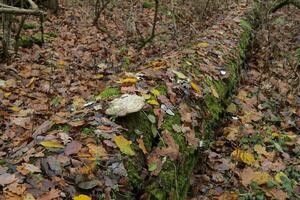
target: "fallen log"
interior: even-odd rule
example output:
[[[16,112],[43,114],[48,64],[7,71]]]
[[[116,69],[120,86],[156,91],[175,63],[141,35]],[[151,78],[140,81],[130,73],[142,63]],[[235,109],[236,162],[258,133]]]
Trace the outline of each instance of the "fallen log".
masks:
[[[154,61],[143,67],[138,71],[148,80],[155,80],[152,89],[154,96],[147,100],[148,108],[135,113],[116,118],[116,122],[128,130],[121,134],[137,142],[142,137],[148,154],[143,154],[135,144],[132,145],[137,153],[124,157],[124,161],[128,174],[129,188],[133,191],[138,191],[134,198],[145,199],[185,199],[188,191],[190,175],[198,160],[204,159],[202,149],[207,148],[213,135],[213,129],[217,126],[226,104],[227,99],[239,81],[239,72],[244,62],[248,50],[251,44],[252,34],[255,29],[257,20],[256,12],[251,11],[245,6],[241,13],[233,9],[225,19],[199,35],[199,42],[193,44],[192,48],[179,50],[183,53],[178,61],[171,54],[158,61]],[[120,116],[116,110],[115,115]],[[154,115],[157,120],[152,120]],[[249,17],[245,18],[247,13]]]

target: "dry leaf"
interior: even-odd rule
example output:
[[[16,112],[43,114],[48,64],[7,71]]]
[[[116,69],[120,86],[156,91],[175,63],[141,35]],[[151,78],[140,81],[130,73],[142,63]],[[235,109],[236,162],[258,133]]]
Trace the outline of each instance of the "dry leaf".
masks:
[[[104,160],[108,159],[108,155],[106,150],[105,149],[102,145],[88,144],[87,145],[89,149],[89,152],[92,156],[92,158],[90,159],[95,160],[97,158],[102,158],[100,159]]]
[[[144,144],[143,138],[141,137],[142,138],[138,138],[137,140],[139,147],[145,155],[148,154],[148,153]]]
[[[5,174],[1,174],[0,177],[0,185],[4,186],[9,184],[12,183],[18,179],[16,178],[15,174],[3,173]]]
[[[127,139],[120,135],[121,136],[116,136],[114,139],[115,142],[117,146],[118,146],[122,153],[132,156],[136,154],[135,153],[132,149],[131,147],[132,141],[128,141]]]
[[[191,83],[191,87],[199,94],[201,94],[201,91],[199,87],[196,83],[192,82]]]
[[[235,160],[241,161],[248,165],[252,165],[255,161],[255,159],[253,155],[253,154],[247,152],[242,150],[237,149],[235,150],[231,153],[231,157]]]
[[[39,144],[47,148],[64,148],[64,145],[60,144],[59,142],[50,140],[45,140],[47,141],[43,141]]]
[[[74,195],[73,200],[92,200],[92,198],[86,195],[81,194],[77,196],[75,196]]]

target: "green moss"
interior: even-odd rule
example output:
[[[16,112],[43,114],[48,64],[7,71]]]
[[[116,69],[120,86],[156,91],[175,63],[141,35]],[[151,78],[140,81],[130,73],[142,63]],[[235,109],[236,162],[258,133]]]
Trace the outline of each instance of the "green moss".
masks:
[[[167,87],[164,85],[160,85],[160,86],[156,88],[160,93],[162,95],[167,95]]]
[[[221,114],[224,109],[218,100],[214,97],[210,95],[208,95],[204,97],[205,104],[209,112],[210,113],[213,120],[217,120],[219,119],[219,115]]]
[[[136,112],[138,113],[133,113],[128,115],[125,117],[117,118],[117,123],[127,128],[128,130],[125,134],[129,139],[135,140],[141,136],[143,136],[143,139],[146,149],[149,150],[152,148],[153,139],[153,135],[151,129],[151,123],[148,118],[147,119],[146,113],[140,112]]]
[[[33,44],[33,42],[31,38],[27,36],[20,36],[19,40],[18,41],[18,46],[20,46],[26,48],[31,47]]]
[[[128,158],[128,160],[125,164],[127,170],[129,181],[131,187],[139,191],[144,187],[143,180],[140,174],[142,174],[142,167],[144,166],[145,160],[140,158],[139,156],[144,156],[138,154],[133,157]]]
[[[34,29],[38,26],[34,23],[24,23],[23,25],[23,29],[26,30],[30,29]]]
[[[173,132],[173,128],[172,126],[176,124],[179,125],[181,124],[181,117],[179,113],[175,113],[175,115],[173,116],[167,115],[165,119],[163,124],[162,125],[162,129],[164,130],[168,130],[169,132]]]
[[[149,9],[154,7],[154,3],[146,1],[144,1],[142,5],[143,7],[144,8]]]
[[[98,95],[96,96],[96,100],[102,99],[103,100],[107,99],[111,97],[118,96],[122,93],[121,92],[119,88],[108,87]]]

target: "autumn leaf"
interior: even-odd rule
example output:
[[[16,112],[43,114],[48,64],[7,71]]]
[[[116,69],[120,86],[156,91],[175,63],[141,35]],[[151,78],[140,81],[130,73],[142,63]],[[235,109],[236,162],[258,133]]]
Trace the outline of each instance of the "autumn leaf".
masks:
[[[86,195],[82,194],[81,194],[77,196],[75,196],[74,195],[73,200],[92,200],[92,198]]]
[[[118,146],[122,153],[132,156],[136,154],[135,153],[132,149],[131,147],[132,141],[128,141],[127,139],[120,135],[121,136],[116,136],[114,139],[115,142],[117,146]]]
[[[214,97],[219,98],[219,95],[217,91],[213,85],[211,85],[210,88],[212,93]]]
[[[272,181],[272,177],[266,172],[256,172],[255,174],[255,178],[254,176],[253,181],[255,181],[258,185],[262,185],[268,183],[271,179]]]
[[[126,77],[128,78],[123,78],[118,81],[116,81],[116,83],[125,84],[135,84],[137,82],[137,78],[133,77]]]
[[[152,91],[151,89],[151,93],[156,97],[160,95],[160,93],[157,89],[153,89]]]
[[[144,154],[148,154],[148,153],[144,144],[143,138],[141,137],[142,138],[138,138],[137,140],[139,147],[142,151]]]
[[[261,146],[263,145],[257,144],[254,146],[254,150],[259,154],[271,159],[275,156],[275,153],[268,152],[266,151],[266,147]]]
[[[24,196],[23,195],[23,199],[21,200],[35,200],[35,198],[32,194],[28,193]]]
[[[46,141],[42,141],[40,144],[45,147],[48,148],[64,148],[64,145],[63,145],[56,141],[48,140],[44,140]]]
[[[174,70],[171,71],[180,79],[187,79],[187,76],[185,75],[181,72]]]
[[[235,150],[231,153],[231,157],[235,160],[241,161],[248,165],[250,165],[254,164],[255,160],[254,156],[253,155],[253,154],[247,152],[242,150],[237,149]]]
[[[205,48],[209,46],[209,43],[205,42],[201,42],[197,44],[197,47]]]
[[[152,100],[148,100],[147,103],[151,105],[155,105],[158,106],[159,104],[157,100],[153,99]]]
[[[192,82],[191,83],[191,87],[199,94],[201,94],[201,91],[199,87],[196,83]]]
[[[87,145],[89,153],[93,156],[89,159],[93,160],[97,160],[95,159],[99,158],[103,160],[109,159],[108,158],[107,151],[105,149],[102,145],[88,144]]]
[[[287,175],[283,172],[278,172],[275,176],[274,178],[276,182],[281,184],[281,182],[282,184],[284,179],[288,180],[288,179]]]
[[[4,173],[0,175],[0,185],[3,186],[4,186],[13,182],[17,180],[17,176],[16,178],[15,174]]]
[[[226,110],[226,112],[231,113],[232,113],[232,114],[237,112],[237,108],[236,104],[232,103],[230,104],[229,104]]]

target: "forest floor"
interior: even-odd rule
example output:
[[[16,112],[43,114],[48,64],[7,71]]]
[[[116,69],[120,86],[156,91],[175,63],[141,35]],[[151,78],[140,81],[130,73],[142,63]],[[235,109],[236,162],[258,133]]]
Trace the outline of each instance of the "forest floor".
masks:
[[[241,85],[232,99],[232,103],[228,105],[227,113],[224,117],[223,122],[211,147],[207,152],[208,159],[200,164],[207,167],[200,166],[194,172],[193,180],[191,180],[192,192],[196,197],[192,199],[222,199],[226,200],[238,198],[242,200],[259,199],[300,199],[300,134],[300,71],[299,67],[300,63],[300,11],[287,8],[271,15],[256,34],[255,47],[242,73],[242,80]]]
[[[41,47],[29,41],[24,35],[38,36],[38,25],[35,19],[30,19],[22,39],[30,48],[20,48],[18,55],[14,55],[3,67],[0,76],[0,199],[31,199],[50,200],[77,196],[77,200],[91,199],[80,194],[87,194],[94,199],[113,199],[116,192],[129,192],[121,186],[127,185],[126,172],[123,164],[118,161],[119,149],[123,148],[109,135],[119,133],[122,128],[102,113],[107,103],[99,103],[100,100],[125,93],[138,93],[155,96],[159,91],[151,89],[157,79],[148,80],[135,87],[140,77],[129,73],[141,68],[163,68],[170,65],[178,67],[184,54],[181,50],[192,43],[206,46],[198,41],[197,35],[203,31],[224,20],[233,13],[242,13],[247,7],[245,3],[237,4],[231,3],[210,13],[200,22],[192,18],[191,7],[182,8],[181,12],[186,14],[175,25],[169,10],[163,7],[158,26],[156,39],[139,52],[137,46],[140,36],[147,37],[153,15],[153,9],[143,8],[138,4],[116,7],[102,20],[102,31],[92,26],[91,7],[79,3],[80,6],[64,6],[57,17],[49,13],[45,23],[46,43]],[[194,171],[189,194],[191,199],[283,199],[300,199],[300,135],[300,98],[299,94],[300,80],[299,68],[300,56],[300,10],[292,8],[285,8],[268,17],[255,36],[254,49],[241,73],[242,77],[241,84],[227,109],[213,142],[206,151],[207,159],[201,161]],[[146,151],[142,137],[138,142],[142,152]],[[118,173],[118,176],[108,176],[106,168]],[[147,101],[152,107],[162,102]],[[121,90],[106,90],[107,86]],[[99,161],[99,156],[105,160],[105,164]],[[127,16],[124,9],[131,10]],[[123,143],[132,142],[123,138]],[[191,65],[190,61],[185,61],[185,65]],[[152,76],[164,76],[161,74],[152,74]],[[176,71],[177,76],[185,75]],[[94,125],[101,131],[95,131]],[[197,91],[199,86],[192,86]],[[97,141],[100,136],[104,141]]]

